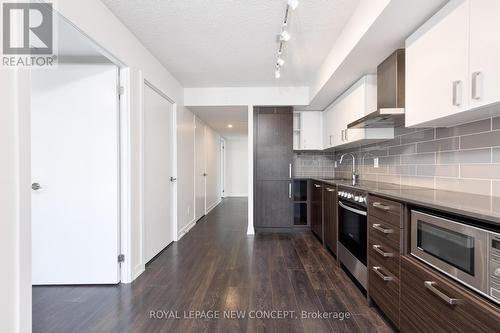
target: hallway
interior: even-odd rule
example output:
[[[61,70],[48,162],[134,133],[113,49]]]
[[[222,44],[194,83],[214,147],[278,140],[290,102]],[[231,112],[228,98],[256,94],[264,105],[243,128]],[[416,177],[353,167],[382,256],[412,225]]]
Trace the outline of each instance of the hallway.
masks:
[[[130,285],[102,286],[33,287],[33,332],[42,332],[241,332],[392,332],[376,310],[367,306],[363,296],[354,286],[345,273],[337,268],[335,260],[310,233],[294,234],[259,234],[254,237],[246,235],[247,200],[239,198],[226,199],[179,241],[173,244],[148,266],[145,272]],[[224,318],[224,311],[244,310],[244,318],[236,319]],[[257,310],[273,310],[272,315],[293,317],[285,319],[269,319],[255,318],[268,313]],[[332,318],[320,319],[301,319],[303,311],[313,318],[318,312],[327,314]],[[218,309],[220,319],[208,318],[186,319],[185,316],[209,317],[217,315]],[[338,314],[347,316],[342,320],[335,318]]]

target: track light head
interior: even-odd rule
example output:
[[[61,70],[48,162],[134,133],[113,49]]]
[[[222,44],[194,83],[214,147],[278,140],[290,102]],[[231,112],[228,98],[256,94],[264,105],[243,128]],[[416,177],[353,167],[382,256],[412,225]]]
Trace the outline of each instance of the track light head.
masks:
[[[291,36],[289,32],[285,30],[283,30],[279,36],[279,40],[283,42],[288,42],[291,38]]]
[[[281,77],[280,68],[278,68],[280,67],[276,68],[275,73],[275,78],[278,79]]]
[[[295,10],[299,4],[299,0],[287,0],[288,5],[289,5],[292,10]]]
[[[276,62],[278,66],[283,66],[285,63],[284,59],[278,56]]]

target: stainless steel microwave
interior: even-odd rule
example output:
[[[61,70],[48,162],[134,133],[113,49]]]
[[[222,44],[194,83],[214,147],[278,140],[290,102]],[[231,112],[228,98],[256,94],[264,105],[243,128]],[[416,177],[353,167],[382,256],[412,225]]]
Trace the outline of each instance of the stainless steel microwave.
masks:
[[[411,254],[435,268],[500,304],[500,234],[488,230],[451,220],[417,211],[411,211]]]

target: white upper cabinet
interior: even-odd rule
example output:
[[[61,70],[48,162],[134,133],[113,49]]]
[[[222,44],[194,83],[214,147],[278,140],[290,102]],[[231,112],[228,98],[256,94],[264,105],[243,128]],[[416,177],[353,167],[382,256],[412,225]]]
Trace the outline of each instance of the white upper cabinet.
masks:
[[[334,102],[324,113],[324,148],[346,148],[353,145],[358,144],[362,141],[367,143],[376,140],[376,141],[393,138],[394,130],[390,128],[378,129],[347,129],[347,125],[352,122],[361,118],[377,109],[377,75],[370,74],[364,76],[350,87],[350,88],[334,101]]]
[[[470,3],[470,56],[471,108],[479,107],[495,103],[500,101],[500,0],[472,0]]]
[[[500,102],[500,39],[496,35],[500,30],[500,0],[452,0],[406,40],[406,103],[405,110],[407,127],[450,126],[488,116],[490,111],[477,109],[482,106]]]
[[[407,127],[426,124],[435,120],[464,111],[468,108],[468,101],[467,94],[469,87],[467,59],[468,49],[468,2],[461,0],[452,0],[411,36],[406,40],[406,92],[405,119]]]
[[[303,111],[301,112],[294,112],[294,150],[323,150],[323,123],[322,118],[323,116],[321,111]]]

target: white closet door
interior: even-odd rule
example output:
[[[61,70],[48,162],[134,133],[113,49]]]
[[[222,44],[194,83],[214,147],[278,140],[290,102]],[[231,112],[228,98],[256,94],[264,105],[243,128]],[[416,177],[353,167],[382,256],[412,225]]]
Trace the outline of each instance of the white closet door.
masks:
[[[117,67],[108,65],[60,65],[57,69],[32,71],[32,124],[31,138],[32,160],[32,182],[41,185],[38,190],[34,183],[32,195],[32,277],[34,285],[57,284],[114,284],[119,282],[119,266],[117,260],[119,252],[119,161],[118,126]]]
[[[201,120],[200,121],[196,116],[195,121],[195,220],[197,220],[204,216],[206,211],[206,158],[205,135],[205,126]]]
[[[173,241],[172,198],[173,184],[170,180],[172,172],[173,151],[172,147],[173,139],[173,107],[172,103],[148,85],[145,85],[144,90],[144,237],[145,262],[149,261]]]

